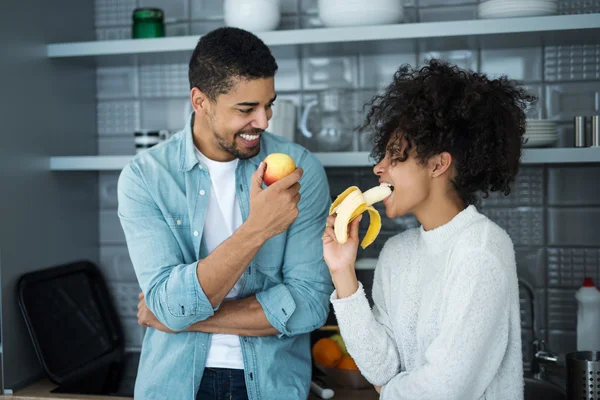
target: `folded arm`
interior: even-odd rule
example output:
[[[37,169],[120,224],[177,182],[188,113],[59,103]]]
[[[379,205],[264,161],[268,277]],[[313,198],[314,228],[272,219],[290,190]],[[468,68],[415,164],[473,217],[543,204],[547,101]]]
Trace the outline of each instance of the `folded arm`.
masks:
[[[161,211],[154,201],[146,186],[141,172],[134,163],[122,170],[118,184],[119,216],[126,239],[131,259],[148,307],[160,322],[171,330],[180,331],[199,321],[205,320],[213,315],[224,297],[229,291],[266,239],[250,226],[244,225],[202,261],[186,264],[179,245]]]
[[[237,300],[225,301],[212,317],[195,323],[182,330],[185,332],[199,332],[229,334],[241,336],[271,336],[279,333],[269,322],[255,296],[251,296],[246,298]],[[146,304],[143,293],[139,294],[140,301],[138,305],[138,323],[143,326],[152,328],[167,333],[177,333],[180,331],[174,331],[159,321]]]

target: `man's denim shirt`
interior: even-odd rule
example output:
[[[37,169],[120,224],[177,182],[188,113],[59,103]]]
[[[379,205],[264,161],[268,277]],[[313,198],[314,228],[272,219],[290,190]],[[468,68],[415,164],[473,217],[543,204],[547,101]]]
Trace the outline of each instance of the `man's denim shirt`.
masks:
[[[269,321],[281,334],[264,337],[240,337],[249,400],[307,399],[312,371],[309,333],[325,324],[329,311],[329,297],[333,290],[330,274],[322,258],[322,237],[331,200],[325,171],[317,159],[303,147],[266,132],[261,137],[261,151],[256,157],[239,161],[236,171],[236,192],[244,221],[248,218],[251,175],[268,154],[278,152],[287,153],[305,171],[301,181],[299,215],[287,231],[268,240],[260,249],[241,277],[240,299],[255,294]],[[196,273],[197,262],[207,256],[203,243],[204,223],[210,195],[211,181],[206,168],[195,156],[190,117],[186,127],[167,141],[137,155],[122,171],[118,183],[118,212],[137,277],[149,308],[159,320],[172,330],[180,331],[197,322],[212,317],[218,308],[213,308],[199,283]],[[144,337],[134,397],[143,400],[193,400],[199,387],[211,339],[210,334],[199,332],[164,333],[153,329],[147,329]]]

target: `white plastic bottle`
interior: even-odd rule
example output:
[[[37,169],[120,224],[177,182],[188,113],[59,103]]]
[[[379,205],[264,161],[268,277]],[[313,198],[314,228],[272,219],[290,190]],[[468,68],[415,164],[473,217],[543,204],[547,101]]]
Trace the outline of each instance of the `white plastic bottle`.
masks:
[[[577,327],[577,351],[600,351],[600,292],[596,287],[591,277],[585,277],[583,284],[577,291],[575,295],[578,302]]]

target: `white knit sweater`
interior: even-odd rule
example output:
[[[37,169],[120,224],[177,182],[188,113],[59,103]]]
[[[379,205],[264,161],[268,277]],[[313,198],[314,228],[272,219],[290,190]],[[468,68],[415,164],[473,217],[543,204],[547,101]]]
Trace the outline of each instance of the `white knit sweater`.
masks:
[[[431,231],[416,228],[392,237],[384,246],[375,271],[373,287],[374,306],[371,310],[361,283],[357,292],[345,299],[338,299],[335,290],[331,299],[341,332],[349,352],[368,381],[382,387],[381,400],[523,400],[523,378],[518,283],[513,245],[507,233],[476,210],[475,206],[469,206],[448,223]]]

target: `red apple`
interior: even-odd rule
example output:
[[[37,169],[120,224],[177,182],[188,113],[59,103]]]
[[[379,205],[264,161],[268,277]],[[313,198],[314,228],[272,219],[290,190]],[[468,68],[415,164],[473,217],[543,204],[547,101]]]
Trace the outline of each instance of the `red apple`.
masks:
[[[263,178],[263,182],[268,186],[272,184],[278,180],[288,175],[296,169],[295,163],[291,157],[286,154],[280,153],[273,153],[269,155],[264,159],[266,166]]]

